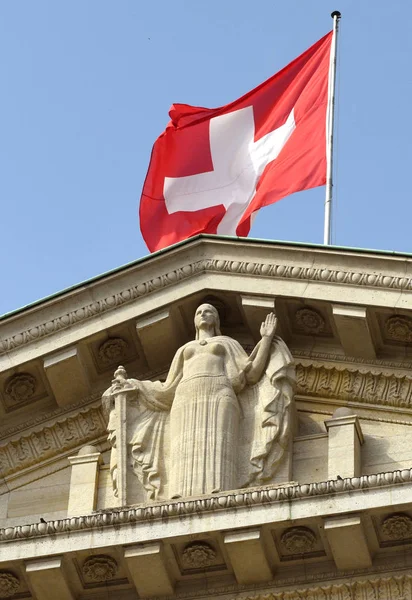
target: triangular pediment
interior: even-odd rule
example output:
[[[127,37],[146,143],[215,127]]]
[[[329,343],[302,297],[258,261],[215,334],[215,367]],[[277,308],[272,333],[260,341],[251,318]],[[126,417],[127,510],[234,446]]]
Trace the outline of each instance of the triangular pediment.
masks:
[[[291,579],[300,585],[302,597],[363,598],[365,589],[391,589],[395,584],[408,591],[411,583],[402,570],[397,581],[383,571],[396,560],[396,552],[412,544],[412,511],[410,504],[412,449],[412,259],[406,256],[317,246],[200,236],[90,281],[0,319],[0,461],[2,480],[0,488],[0,540],[11,544],[0,575],[4,584],[29,597],[27,580],[38,586],[36,566],[27,574],[21,556],[35,560],[29,545],[41,535],[50,542],[49,554],[65,557],[38,569],[56,569],[62,591],[69,583],[75,591],[68,599],[102,593],[94,574],[105,568],[114,588],[135,599],[134,585],[142,596],[154,589],[145,565],[155,561],[161,592],[204,595],[204,582],[224,595],[241,592],[245,598],[273,596],[268,582],[275,572],[283,599],[299,597],[288,586]],[[249,356],[260,337],[260,325],[270,311],[278,316],[278,333],[293,356],[296,378],[289,436],[279,468],[267,484],[181,498],[165,495],[149,499],[138,477],[131,476],[124,506],[115,494],[107,412],[102,409],[102,394],[110,385],[117,366],[124,365],[128,379],[165,381],[176,351],[195,337],[193,318],[197,306],[207,301],[219,312],[222,336],[236,341]],[[355,569],[373,570],[368,580],[356,574],[347,590],[338,577]],[[316,588],[301,574],[303,565],[320,580]],[[27,543],[25,556],[18,546],[22,537]],[[88,542],[81,542],[84,531],[94,533]],[[130,466],[130,447],[122,459]],[[84,485],[91,494],[75,494]],[[113,543],[112,530],[122,534]],[[358,554],[344,550],[353,544]]]

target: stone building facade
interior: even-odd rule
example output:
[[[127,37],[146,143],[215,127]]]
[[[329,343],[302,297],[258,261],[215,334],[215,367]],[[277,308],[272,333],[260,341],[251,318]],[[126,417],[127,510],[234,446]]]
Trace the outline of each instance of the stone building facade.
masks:
[[[153,597],[244,600],[412,600],[412,257],[399,254],[205,236],[200,236],[90,281],[0,319],[0,598],[47,600],[130,600]],[[192,317],[205,304],[215,308],[221,323],[207,338],[198,335],[208,317]],[[235,391],[219,388],[219,396],[204,378],[220,364]],[[202,381],[184,388],[182,382],[192,381],[193,359],[203,368]],[[271,312],[276,316],[276,338],[272,338],[270,322],[262,331],[261,324]],[[220,416],[223,399],[241,409]],[[179,417],[176,404],[187,400],[190,411]],[[210,426],[211,406],[217,419]],[[193,408],[206,407],[202,417]],[[221,474],[212,481],[210,469]]]

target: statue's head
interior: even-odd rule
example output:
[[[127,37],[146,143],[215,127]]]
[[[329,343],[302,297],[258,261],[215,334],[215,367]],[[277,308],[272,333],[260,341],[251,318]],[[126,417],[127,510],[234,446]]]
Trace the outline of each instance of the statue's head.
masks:
[[[213,305],[209,304],[201,304],[197,309],[195,313],[194,322],[196,330],[196,339],[199,339],[199,330],[205,328],[213,328],[213,335],[217,336],[221,335],[220,326],[220,321],[219,314],[217,310]]]

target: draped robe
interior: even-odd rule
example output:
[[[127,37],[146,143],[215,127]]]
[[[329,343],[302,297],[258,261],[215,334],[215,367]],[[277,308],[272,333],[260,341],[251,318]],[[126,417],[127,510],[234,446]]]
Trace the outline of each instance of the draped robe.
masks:
[[[261,484],[270,480],[285,451],[290,430],[290,407],[293,396],[295,376],[292,357],[283,341],[279,337],[274,338],[264,374],[256,384],[250,385],[248,373],[259,347],[259,343],[249,358],[237,340],[221,335],[207,339],[208,347],[224,354],[224,373],[217,376],[204,371],[183,379],[185,356],[194,343],[190,342],[177,351],[165,382],[128,379],[128,384],[138,391],[139,415],[135,422],[130,443],[135,472],[146,490],[150,500],[164,494],[165,481],[168,481],[168,497],[184,497]],[[168,434],[170,452],[165,453],[166,430]],[[248,474],[240,479],[239,472]]]

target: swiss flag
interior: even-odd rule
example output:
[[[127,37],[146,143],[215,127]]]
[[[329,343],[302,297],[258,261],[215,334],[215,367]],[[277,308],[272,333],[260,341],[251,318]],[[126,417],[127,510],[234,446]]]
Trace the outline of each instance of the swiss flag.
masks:
[[[180,104],[173,104],[169,113],[171,120],[154,145],[140,203],[140,222],[142,234],[150,251],[154,251],[200,233],[214,233],[246,236],[250,231],[252,214],[260,208],[295,192],[326,184],[326,122],[330,53],[332,37],[331,31],[281,71],[239,99],[223,107],[210,109]]]

